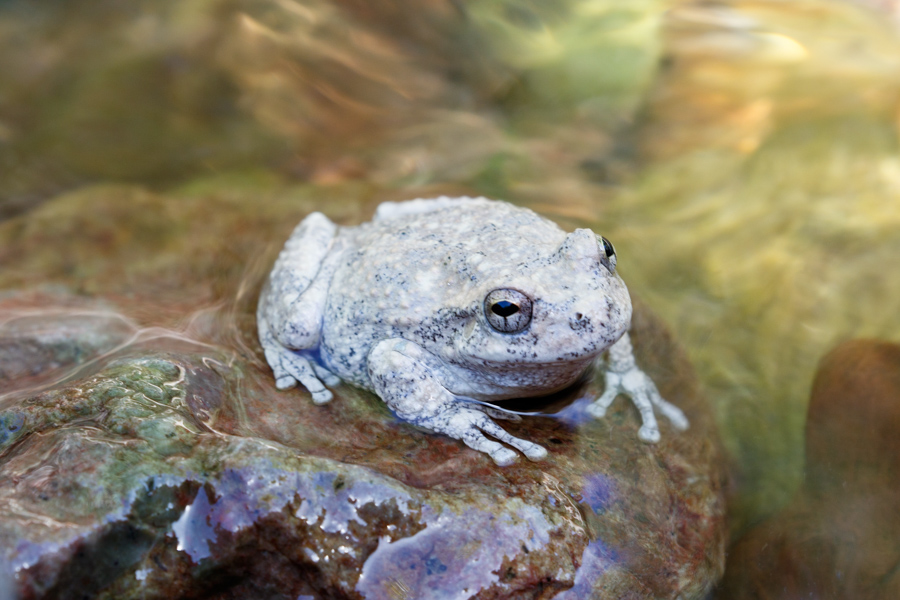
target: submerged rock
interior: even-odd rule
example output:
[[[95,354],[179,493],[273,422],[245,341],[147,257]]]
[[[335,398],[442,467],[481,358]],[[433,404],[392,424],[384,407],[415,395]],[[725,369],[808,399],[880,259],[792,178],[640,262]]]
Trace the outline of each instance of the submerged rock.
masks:
[[[900,362],[900,345],[859,339],[839,346],[823,359],[815,379],[809,407],[806,433],[807,479],[794,501],[781,513],[748,532],[730,552],[721,598],[773,598],[891,599],[900,597],[900,549],[897,545],[900,529],[897,507],[900,503]]]
[[[95,310],[79,310],[73,307],[42,310],[23,306],[19,310],[9,307],[4,313],[4,319],[0,324],[0,378],[4,393],[36,383],[44,379],[58,374],[67,367],[74,367],[98,355],[128,342],[134,331],[129,321],[118,314]]]
[[[693,426],[686,434],[668,430],[658,446],[637,441],[638,415],[627,402],[619,402],[605,421],[587,418],[582,400],[573,402],[552,417],[532,417],[506,427],[551,449],[547,460],[499,468],[488,458],[451,439],[421,431],[399,421],[373,395],[342,385],[330,405],[315,407],[304,391],[276,392],[266,367],[257,359],[175,335],[130,344],[90,360],[70,379],[6,395],[0,402],[0,503],[7,508],[0,520],[0,553],[16,595],[25,598],[174,598],[549,598],[702,596],[722,571],[724,531],[718,456],[709,416],[684,360],[656,321],[639,311],[636,321],[636,346],[666,395],[687,410]],[[75,348],[97,332],[69,332]],[[70,322],[62,316],[45,319],[45,327]]]

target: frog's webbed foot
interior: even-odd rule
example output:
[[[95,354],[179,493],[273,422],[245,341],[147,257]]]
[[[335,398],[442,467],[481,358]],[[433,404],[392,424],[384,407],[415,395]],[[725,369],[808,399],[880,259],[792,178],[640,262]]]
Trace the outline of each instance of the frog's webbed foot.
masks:
[[[328,385],[335,385],[341,381],[333,374],[310,359],[278,344],[275,340],[262,340],[266,359],[272,369],[276,382],[276,389],[283,390],[294,387],[298,382],[309,391],[315,404],[324,404],[331,400],[333,396],[331,391],[326,388],[322,382],[323,378]]]
[[[497,439],[520,451],[530,460],[540,460],[547,455],[546,449],[539,445],[513,436],[492,421],[490,417],[477,407],[456,401],[445,405],[438,414],[427,418],[410,420],[415,424],[462,441],[469,447],[487,454],[500,466],[505,466],[514,462],[517,457],[516,453],[499,443],[488,439],[485,434]]]
[[[660,441],[660,432],[654,412],[654,406],[669,420],[677,430],[686,430],[689,425],[688,420],[680,409],[662,398],[652,380],[639,368],[635,368],[624,373],[609,371],[605,372],[606,388],[602,396],[587,408],[588,412],[596,418],[602,418],[615,398],[621,393],[629,396],[641,414],[642,425],[638,433],[638,438],[647,443],[654,443]]]
[[[488,454],[498,465],[505,466],[515,461],[518,454],[500,442],[518,450],[532,461],[546,457],[547,451],[540,445],[514,437],[494,422],[488,415],[501,412],[496,409],[468,402],[455,396],[444,387],[427,367],[428,353],[414,344],[401,340],[385,340],[374,347],[368,356],[368,369],[374,390],[399,417],[413,424],[460,440],[473,449]]]
[[[339,385],[341,383],[341,379],[336,375],[324,367],[314,361],[310,361],[317,377],[327,386],[331,387]]]
[[[596,418],[602,418],[613,401],[621,393],[629,396],[641,414],[642,425],[638,433],[639,440],[649,443],[657,443],[660,439],[660,431],[654,412],[654,407],[671,422],[676,429],[682,431],[689,427],[688,419],[679,408],[663,399],[652,379],[636,365],[627,334],[610,349],[609,363],[605,372],[605,391],[595,402],[588,406],[587,411]]]

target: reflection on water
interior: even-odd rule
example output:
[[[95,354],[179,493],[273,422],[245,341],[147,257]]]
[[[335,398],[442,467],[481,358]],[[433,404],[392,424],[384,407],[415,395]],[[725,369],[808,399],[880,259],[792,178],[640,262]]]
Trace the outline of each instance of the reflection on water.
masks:
[[[140,327],[126,316],[110,311],[93,311],[81,309],[7,310],[0,308],[0,343],[4,356],[2,377],[6,383],[0,397],[0,408],[14,404],[14,399],[28,397],[69,381],[94,373],[116,358],[129,353],[154,350],[173,351],[208,348],[218,355],[220,348],[191,335],[197,333],[196,321],[207,317],[208,309],[195,314],[183,331],[154,327]],[[228,324],[218,323],[226,329]]]
[[[34,294],[0,298],[0,378],[16,382],[0,395],[2,409],[147,348],[205,353],[224,364],[237,355],[258,365],[252,305],[273,254],[301,216],[319,208],[343,224],[366,219],[380,200],[439,194],[486,194],[528,205],[570,227],[589,225],[617,243],[622,274],[632,291],[664,318],[697,367],[734,465],[733,532],[787,504],[801,479],[806,406],[816,362],[838,341],[856,336],[900,340],[895,307],[900,290],[900,179],[900,26],[894,1],[641,0],[477,1],[431,0],[373,3],[350,0],[210,0],[145,4],[109,1],[40,3],[10,0],[0,3],[0,216],[0,287]],[[607,550],[591,544],[583,559],[601,569]],[[20,418],[9,412],[4,436],[14,435]]]

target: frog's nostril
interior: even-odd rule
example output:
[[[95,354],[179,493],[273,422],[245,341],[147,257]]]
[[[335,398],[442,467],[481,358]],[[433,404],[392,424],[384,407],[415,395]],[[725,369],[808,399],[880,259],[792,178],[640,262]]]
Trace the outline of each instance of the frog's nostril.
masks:
[[[501,317],[508,317],[518,312],[520,307],[508,301],[500,301],[495,303],[491,307],[491,311]]]

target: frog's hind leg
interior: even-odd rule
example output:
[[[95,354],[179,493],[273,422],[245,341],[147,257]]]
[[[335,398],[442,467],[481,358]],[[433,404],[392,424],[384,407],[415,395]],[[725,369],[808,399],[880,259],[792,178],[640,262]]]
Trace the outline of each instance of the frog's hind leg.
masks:
[[[318,347],[328,287],[333,266],[328,261],[329,252],[333,245],[337,227],[321,213],[312,213],[297,226],[278,257],[260,301],[257,313],[257,321],[260,341],[276,379],[276,387],[283,390],[292,387],[298,382],[308,390],[317,404],[328,402],[333,395],[324,385],[337,385],[341,380],[318,363],[313,351]]]
[[[332,392],[326,388],[322,381],[323,378],[329,385],[335,385],[340,382],[338,378],[317,364],[313,358],[305,356],[301,353],[284,347],[268,331],[261,341],[267,362],[271,368],[276,380],[276,387],[281,390],[288,389],[295,386],[298,382],[309,391],[315,404],[324,404],[332,399]]]
[[[263,294],[258,313],[261,331],[265,320],[277,341],[290,349],[309,349],[318,345],[331,271],[335,267],[326,260],[334,242],[337,226],[321,213],[315,212],[309,215],[295,228],[276,261]]]
[[[317,377],[329,386],[334,386],[341,383],[341,379],[336,375],[318,363],[313,361],[312,364],[314,370]]]

